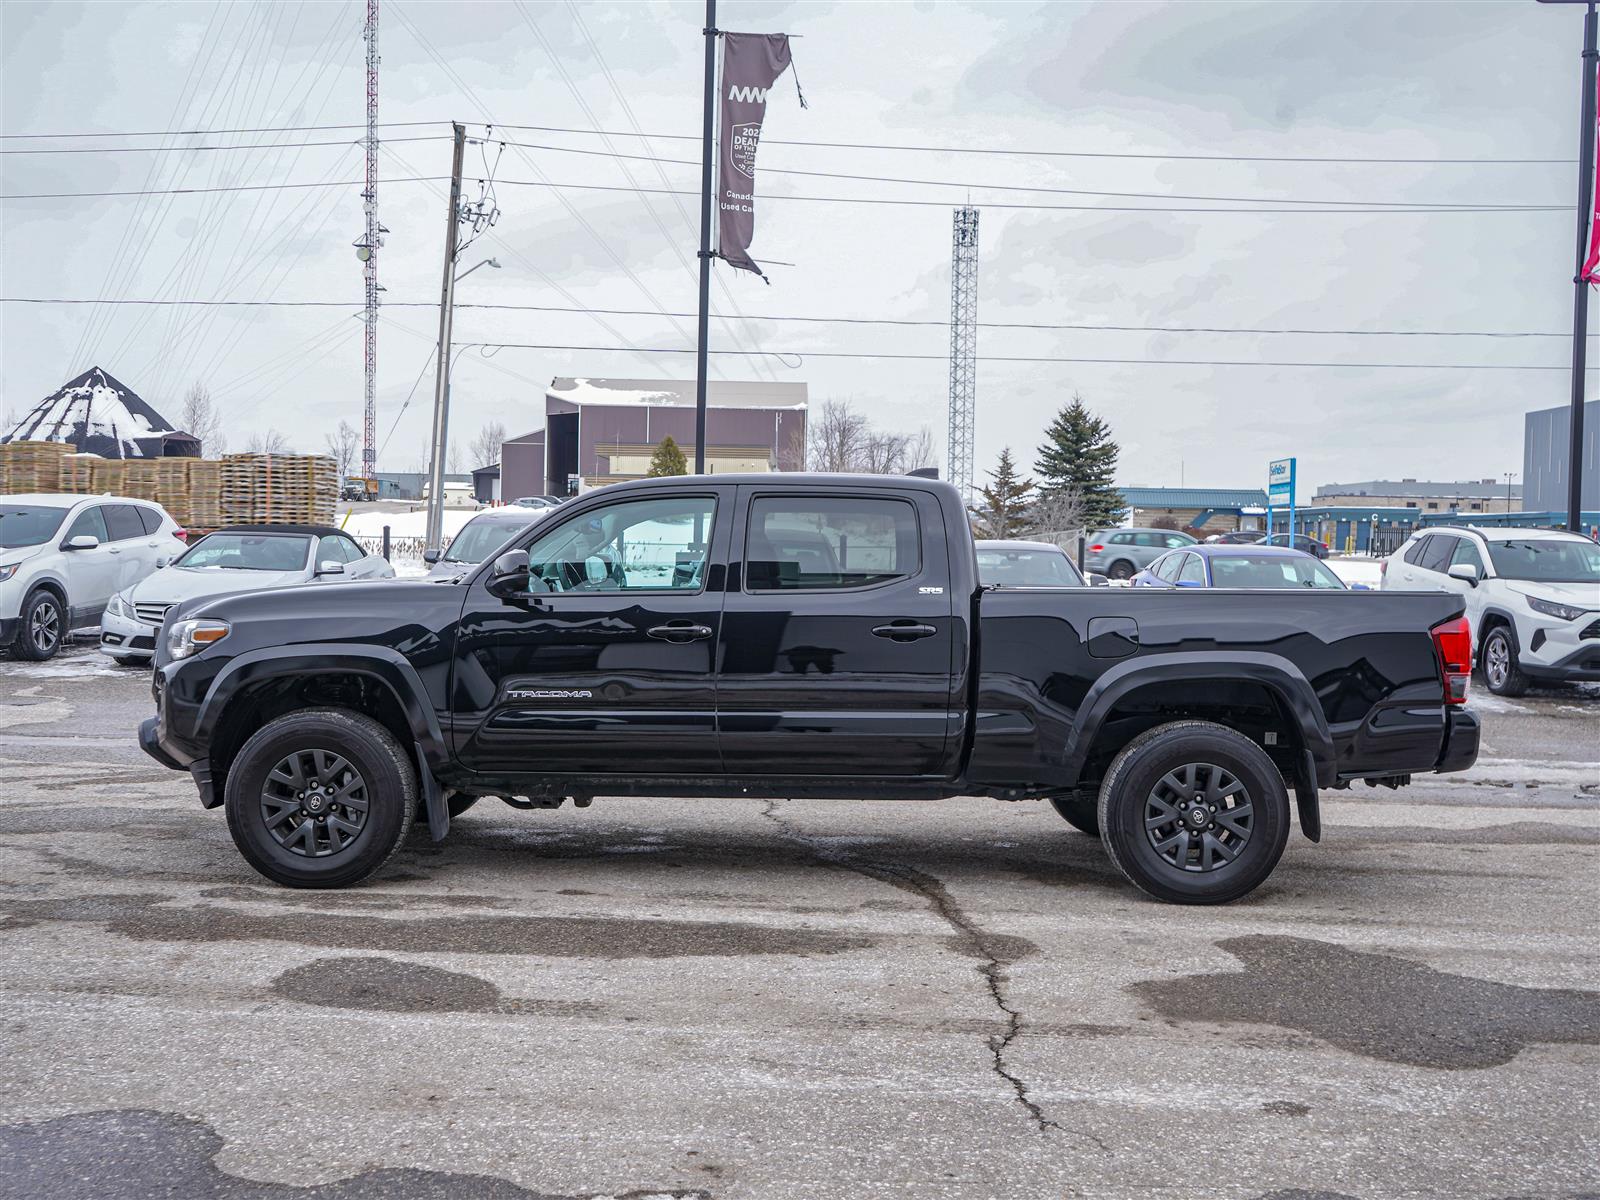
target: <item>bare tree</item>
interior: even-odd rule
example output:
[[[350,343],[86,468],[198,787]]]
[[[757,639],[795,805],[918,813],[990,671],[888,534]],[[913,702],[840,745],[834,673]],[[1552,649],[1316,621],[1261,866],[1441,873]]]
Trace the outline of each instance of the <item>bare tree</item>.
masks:
[[[1039,496],[1031,508],[1029,514],[1029,536],[1068,548],[1084,533],[1088,507],[1081,492],[1074,488],[1066,488]]]
[[[475,467],[489,466],[499,463],[501,455],[501,448],[505,440],[506,428],[502,422],[491,421],[484,424],[470,446],[472,462]]]
[[[808,466],[811,470],[827,472],[855,472],[861,470],[860,464],[864,443],[870,432],[867,421],[848,400],[829,400],[824,403],[816,418],[809,422],[807,437],[809,456]]]
[[[290,448],[287,438],[275,429],[270,428],[265,431],[252,434],[246,444],[246,452],[254,454],[275,454],[290,453]]]
[[[456,442],[449,442],[446,455],[447,473],[452,474],[459,474],[463,472],[460,443]]]
[[[908,471],[939,466],[939,460],[933,430],[925,425],[908,438],[905,450],[905,470]]]
[[[341,480],[347,478],[356,459],[360,436],[357,430],[346,421],[341,419],[335,433],[327,436],[326,441],[328,452],[335,460]]]
[[[197,380],[190,387],[184,398],[180,414],[180,428],[201,441],[202,452],[209,453],[210,457],[219,457],[226,452],[226,439],[222,431],[222,417],[212,399],[208,387],[203,383]]]

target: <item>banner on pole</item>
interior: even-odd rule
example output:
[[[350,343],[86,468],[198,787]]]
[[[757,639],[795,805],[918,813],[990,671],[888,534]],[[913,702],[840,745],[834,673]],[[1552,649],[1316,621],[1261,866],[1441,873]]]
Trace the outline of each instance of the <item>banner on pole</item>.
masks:
[[[768,94],[773,84],[792,63],[788,36],[784,34],[746,34],[724,33],[720,97],[720,124],[718,202],[720,255],[734,267],[765,276],[748,254],[754,231],[755,166]]]
[[[1600,156],[1597,156],[1596,185],[1593,189],[1593,201],[1595,206],[1589,215],[1590,219],[1590,233],[1589,250],[1580,273],[1580,280],[1593,286],[1600,286],[1600,277],[1597,277],[1597,268],[1600,268]],[[1599,68],[1596,76],[1600,76]],[[1599,117],[1596,124],[1600,124]]]

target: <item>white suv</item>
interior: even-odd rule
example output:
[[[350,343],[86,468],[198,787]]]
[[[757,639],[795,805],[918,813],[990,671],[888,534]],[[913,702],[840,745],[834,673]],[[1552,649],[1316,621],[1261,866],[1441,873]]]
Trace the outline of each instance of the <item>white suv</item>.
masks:
[[[0,646],[9,646],[16,657],[37,661],[52,657],[70,630],[96,624],[110,597],[171,561],[185,549],[180,528],[160,506],[149,502],[118,497],[71,494],[0,494]]]
[[[1600,546],[1577,534],[1543,529],[1432,527],[1417,532],[1382,564],[1382,590],[1444,590],[1464,596],[1477,661],[1490,692],[1509,696],[1522,695],[1531,680],[1552,681],[1600,680]]]

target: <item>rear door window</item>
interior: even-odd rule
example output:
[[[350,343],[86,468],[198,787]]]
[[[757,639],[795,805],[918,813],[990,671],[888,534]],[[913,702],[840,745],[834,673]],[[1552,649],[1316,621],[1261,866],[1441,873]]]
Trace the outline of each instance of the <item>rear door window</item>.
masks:
[[[1412,542],[1405,550],[1402,557],[1407,564],[1418,565],[1427,543],[1432,539],[1428,537],[1422,537]]]
[[[907,500],[872,497],[834,496],[800,497],[756,496],[750,503],[745,549],[745,586],[748,591],[842,589],[874,586],[916,574],[920,569],[920,537],[915,507]]]
[[[1454,536],[1436,534],[1430,536],[1426,547],[1416,564],[1422,569],[1441,573],[1445,571],[1458,539]]]
[[[121,541],[145,537],[145,530],[135,505],[104,505],[103,507],[111,541]]]

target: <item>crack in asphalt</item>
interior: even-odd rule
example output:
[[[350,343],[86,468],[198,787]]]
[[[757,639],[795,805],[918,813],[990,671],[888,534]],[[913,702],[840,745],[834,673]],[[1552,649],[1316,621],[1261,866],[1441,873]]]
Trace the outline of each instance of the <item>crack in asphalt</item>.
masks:
[[[989,997],[1004,1019],[1004,1031],[987,1039],[992,1071],[1008,1084],[1014,1096],[1041,1133],[1052,1131],[1083,1136],[1104,1150],[1106,1144],[1093,1134],[1068,1129],[1048,1116],[1030,1094],[1029,1085],[1006,1065],[1006,1051],[1027,1029],[1021,1011],[1011,1002],[1005,963],[1009,958],[996,935],[989,934],[960,907],[941,880],[930,874],[904,865],[863,860],[833,847],[822,846],[777,812],[777,801],[765,801],[761,814],[777,826],[785,837],[805,847],[819,862],[849,870],[920,896],[939,917],[954,930],[965,954],[979,963],[976,969],[984,981]]]

